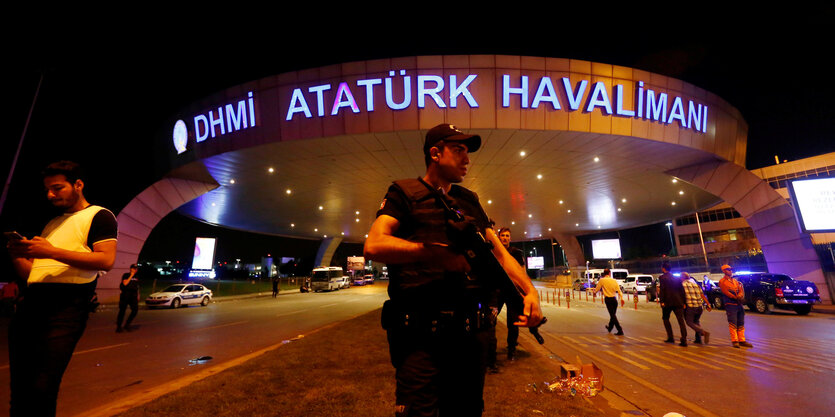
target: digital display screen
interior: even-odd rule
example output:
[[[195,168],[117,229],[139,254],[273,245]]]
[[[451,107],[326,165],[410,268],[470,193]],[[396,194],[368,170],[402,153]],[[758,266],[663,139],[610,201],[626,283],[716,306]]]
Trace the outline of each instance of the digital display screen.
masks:
[[[827,232],[835,232],[835,178],[798,179],[789,182],[789,189],[800,229],[804,233]]]
[[[544,257],[539,256],[541,257],[527,257],[527,268],[530,269],[544,269]]]
[[[616,259],[621,258],[621,249],[619,239],[602,239],[598,240],[592,240],[592,252],[594,259]]]
[[[360,271],[364,270],[365,266],[365,257],[356,257],[348,256],[347,259],[347,269],[349,270]]]
[[[192,269],[203,270],[209,270],[213,269],[215,249],[216,239],[214,238],[206,238],[198,237],[196,239],[193,258]]]

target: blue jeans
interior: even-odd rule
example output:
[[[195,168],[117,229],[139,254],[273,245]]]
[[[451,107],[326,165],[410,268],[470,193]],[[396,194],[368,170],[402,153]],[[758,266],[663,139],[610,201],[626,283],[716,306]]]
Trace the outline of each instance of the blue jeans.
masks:
[[[11,386],[10,416],[54,416],[56,411],[56,403],[61,380],[77,343],[85,329],[90,307],[90,293],[80,285],[70,286],[55,284],[41,284],[27,289],[9,328],[9,347]]]

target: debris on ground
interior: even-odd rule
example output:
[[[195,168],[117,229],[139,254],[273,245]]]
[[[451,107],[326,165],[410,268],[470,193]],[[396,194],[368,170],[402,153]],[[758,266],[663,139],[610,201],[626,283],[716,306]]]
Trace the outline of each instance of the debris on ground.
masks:
[[[209,360],[214,359],[210,356],[201,356],[199,357],[188,360],[190,365],[204,364],[208,362]]]

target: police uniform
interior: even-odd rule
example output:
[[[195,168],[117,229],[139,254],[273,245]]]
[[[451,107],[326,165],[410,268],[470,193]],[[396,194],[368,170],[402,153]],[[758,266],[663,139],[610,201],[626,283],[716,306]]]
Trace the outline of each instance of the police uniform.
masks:
[[[457,416],[480,415],[483,409],[482,395],[484,382],[489,311],[487,307],[488,291],[476,280],[471,279],[466,274],[446,271],[438,264],[416,262],[388,265],[390,273],[389,300],[384,305],[382,321],[387,333],[392,363],[396,369],[396,415],[408,416]],[[452,185],[448,193],[442,196],[430,190],[421,178],[395,181],[388,191],[377,216],[388,215],[398,220],[399,226],[393,236],[414,242],[450,244],[446,231],[446,212],[436,198],[444,198],[450,206],[458,210],[483,233],[491,225],[475,193],[457,185]]]

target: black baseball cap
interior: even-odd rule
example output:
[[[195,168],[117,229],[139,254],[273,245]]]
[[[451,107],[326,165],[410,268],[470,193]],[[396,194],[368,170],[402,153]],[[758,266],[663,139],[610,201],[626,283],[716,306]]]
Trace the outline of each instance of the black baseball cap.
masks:
[[[455,126],[450,124],[441,124],[434,127],[427,132],[423,149],[425,155],[429,155],[429,149],[442,141],[449,142],[454,141],[461,142],[467,146],[469,153],[476,152],[480,147],[482,138],[478,135],[469,135],[465,134]]]

